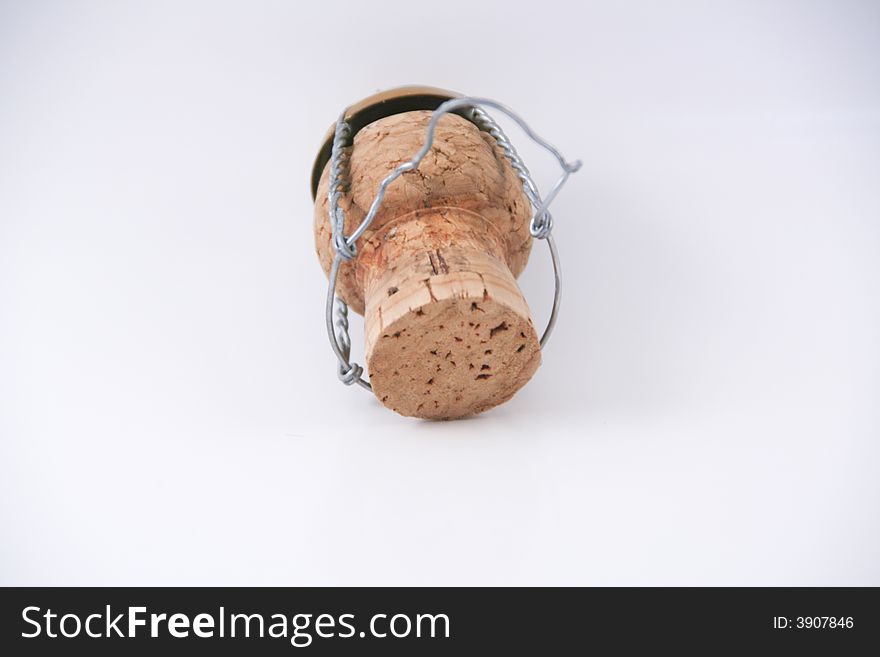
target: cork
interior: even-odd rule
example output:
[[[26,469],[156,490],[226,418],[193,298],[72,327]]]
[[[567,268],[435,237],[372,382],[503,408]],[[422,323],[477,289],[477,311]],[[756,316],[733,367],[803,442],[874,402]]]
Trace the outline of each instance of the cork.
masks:
[[[540,347],[528,306],[515,281],[528,260],[532,239],[527,226],[532,212],[521,183],[493,138],[459,115],[444,115],[438,123],[433,146],[417,170],[405,173],[388,188],[382,206],[371,226],[357,243],[357,257],[340,268],[337,292],[353,310],[364,315],[366,365],[374,393],[383,404],[403,415],[434,419],[456,419],[484,411],[510,399],[533,375],[540,363]],[[349,185],[339,202],[346,214],[345,234],[351,234],[366,214],[382,179],[421,148],[432,112],[419,110],[384,117],[362,128],[354,137],[349,160]],[[328,165],[318,182],[315,222],[316,249],[323,268],[328,272],[334,256],[327,206]]]

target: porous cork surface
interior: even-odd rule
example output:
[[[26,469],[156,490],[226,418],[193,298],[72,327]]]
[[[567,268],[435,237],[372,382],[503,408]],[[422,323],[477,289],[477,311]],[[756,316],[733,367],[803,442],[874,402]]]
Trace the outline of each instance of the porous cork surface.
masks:
[[[540,363],[540,353],[532,324],[492,298],[465,297],[446,299],[428,304],[384,328],[369,361],[370,380],[377,396],[383,404],[403,415],[432,419],[455,419],[481,412],[507,401],[531,378]]]
[[[451,419],[477,413],[506,401],[530,379],[540,363],[540,348],[527,305],[503,258],[504,240],[495,227],[477,214],[456,208],[435,208],[413,212],[390,223],[367,243],[361,256],[366,274],[366,304],[365,325],[367,364],[374,392],[384,404],[404,415],[438,419]]]
[[[418,170],[404,174],[388,188],[383,206],[370,229],[358,243],[358,257],[340,269],[338,292],[354,310],[365,314],[366,364],[374,392],[383,404],[404,415],[436,419],[451,419],[478,413],[506,401],[527,382],[540,364],[540,347],[527,305],[514,279],[526,264],[531,244],[528,226],[530,207],[521,183],[493,140],[463,118],[445,115],[438,125],[434,146]],[[355,136],[351,162],[351,184],[340,202],[347,215],[346,233],[351,233],[366,213],[381,180],[400,163],[410,158],[422,144],[430,113],[419,111],[392,116],[367,126]],[[326,272],[334,256],[326,209],[327,169],[320,182],[315,217],[317,251]]]

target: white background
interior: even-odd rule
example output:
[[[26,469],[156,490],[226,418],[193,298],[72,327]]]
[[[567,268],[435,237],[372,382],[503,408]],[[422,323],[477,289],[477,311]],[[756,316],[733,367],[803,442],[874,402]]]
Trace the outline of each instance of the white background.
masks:
[[[441,2],[230,3],[2,2],[0,11],[0,584],[385,584],[655,584],[880,585],[880,7],[869,2]],[[325,280],[313,251],[309,169],[325,132],[342,107],[378,90],[407,83],[427,84],[498,99],[514,108],[567,155],[586,162],[554,206],[565,282],[562,316],[538,374],[510,403],[472,420],[435,424],[397,417],[363,390],[340,385],[322,324]],[[550,309],[549,259],[540,243],[521,282],[540,325]],[[543,187],[555,177],[555,163],[510,130]],[[361,359],[362,325],[354,323],[355,355]]]

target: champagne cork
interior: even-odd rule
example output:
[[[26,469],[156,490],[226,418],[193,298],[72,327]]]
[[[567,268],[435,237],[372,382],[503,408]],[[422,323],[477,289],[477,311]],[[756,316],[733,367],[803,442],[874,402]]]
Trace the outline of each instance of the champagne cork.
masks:
[[[510,399],[533,375],[540,363],[540,346],[527,304],[515,281],[526,264],[533,241],[528,229],[532,210],[519,179],[493,138],[464,117],[448,113],[438,122],[433,146],[416,170],[405,173],[388,187],[383,203],[372,224],[357,243],[357,257],[341,265],[336,292],[355,311],[364,315],[366,364],[374,394],[385,405],[403,415],[434,419],[460,418],[484,411]],[[366,216],[381,181],[399,165],[413,156],[423,146],[431,111],[415,110],[382,117],[362,127],[355,135],[350,150],[346,188],[339,203],[346,216],[345,234],[350,234]],[[335,257],[327,201],[329,169],[325,165],[317,183],[315,213],[316,252],[326,273]]]

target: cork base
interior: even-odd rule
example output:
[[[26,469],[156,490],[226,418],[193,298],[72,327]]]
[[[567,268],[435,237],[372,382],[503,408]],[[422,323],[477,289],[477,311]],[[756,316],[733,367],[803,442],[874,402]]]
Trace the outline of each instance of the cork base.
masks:
[[[365,321],[368,371],[374,392],[383,404],[403,415],[435,419],[454,419],[484,411],[510,399],[533,375],[540,363],[540,345],[525,301],[506,263],[497,255],[491,227],[478,215],[455,209],[425,211],[407,218],[374,241],[370,250],[362,255],[368,262],[381,261],[392,251],[395,264],[367,281]],[[436,225],[444,225],[448,230],[437,232]]]
[[[402,415],[433,419],[454,419],[485,411],[510,399],[531,377],[540,363],[540,352],[533,327],[512,309],[495,300],[468,297],[435,302],[417,310],[387,327],[368,360],[369,375],[374,392],[383,404]],[[450,327],[456,336],[451,344],[448,340]]]

